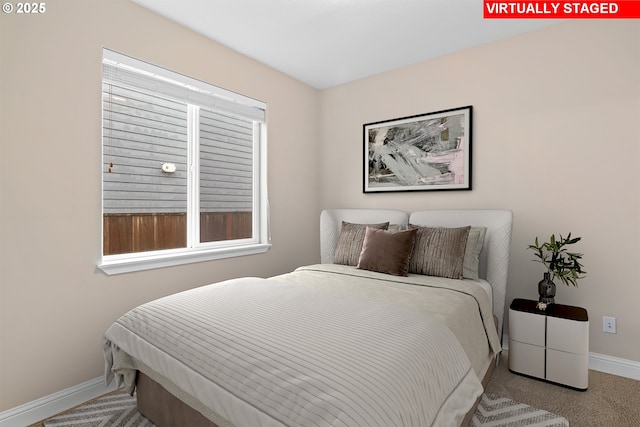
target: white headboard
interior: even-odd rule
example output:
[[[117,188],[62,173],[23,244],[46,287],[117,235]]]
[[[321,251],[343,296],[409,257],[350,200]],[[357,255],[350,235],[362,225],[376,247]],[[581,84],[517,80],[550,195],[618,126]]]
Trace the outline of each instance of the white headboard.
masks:
[[[456,227],[469,225],[487,228],[484,245],[480,257],[479,275],[492,285],[494,314],[498,321],[498,331],[502,331],[506,293],[512,226],[512,212],[508,210],[424,210],[411,213],[395,210],[371,209],[330,209],[322,211],[320,219],[321,249],[321,263],[332,263],[342,221],[365,224],[370,223],[390,222],[390,224],[410,224],[431,226]]]

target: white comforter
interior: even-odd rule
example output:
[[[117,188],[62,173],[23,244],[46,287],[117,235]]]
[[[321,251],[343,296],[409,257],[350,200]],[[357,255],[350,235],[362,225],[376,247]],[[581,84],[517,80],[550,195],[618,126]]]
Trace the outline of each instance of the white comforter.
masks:
[[[408,307],[428,313],[443,323],[454,332],[468,356],[477,375],[482,378],[493,359],[502,349],[496,330],[492,312],[492,306],[486,290],[474,280],[458,280],[413,274],[407,277],[395,276],[357,269],[351,266],[331,264],[319,264],[301,267],[292,272],[274,278],[312,288],[326,290],[337,294]]]
[[[231,424],[238,426],[457,426],[483,389],[465,351],[451,330],[429,314],[413,307],[317,289],[292,283],[292,275],[274,279],[243,278],[213,284],[157,300],[134,309],[117,320],[105,333],[105,359],[107,363],[107,378],[111,380],[114,360],[120,360],[123,352],[136,360],[118,371],[117,375],[131,386],[133,378],[129,370],[138,364],[149,368]],[[460,292],[452,291],[452,299],[464,298]],[[313,274],[343,274],[313,270]]]

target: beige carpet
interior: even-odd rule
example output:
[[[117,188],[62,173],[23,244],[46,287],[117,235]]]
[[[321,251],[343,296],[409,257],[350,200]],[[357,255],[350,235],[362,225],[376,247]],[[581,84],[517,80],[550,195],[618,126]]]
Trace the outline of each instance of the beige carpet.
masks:
[[[569,420],[571,427],[640,427],[640,381],[637,381],[592,370],[589,371],[589,386],[587,391],[581,392],[529,378],[509,372],[508,367],[508,352],[503,352],[502,359],[489,384],[486,391],[524,403],[562,416]]]

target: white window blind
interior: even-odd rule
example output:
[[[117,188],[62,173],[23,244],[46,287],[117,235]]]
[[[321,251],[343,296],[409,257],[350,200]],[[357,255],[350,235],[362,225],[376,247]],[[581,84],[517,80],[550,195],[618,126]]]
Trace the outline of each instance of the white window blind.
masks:
[[[175,72],[157,67],[147,63],[104,48],[103,53],[103,82],[118,84],[148,91],[152,93],[161,94],[173,99],[207,108],[245,117],[249,119],[264,122],[266,105],[261,102],[209,84]]]

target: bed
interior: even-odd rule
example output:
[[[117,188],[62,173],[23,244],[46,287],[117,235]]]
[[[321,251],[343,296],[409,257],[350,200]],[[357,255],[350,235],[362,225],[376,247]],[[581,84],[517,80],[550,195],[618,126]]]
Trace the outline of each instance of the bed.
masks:
[[[139,411],[158,426],[466,426],[498,359],[504,311],[512,222],[510,210],[428,210],[409,213],[396,210],[366,209],[329,209],[320,213],[321,263],[305,266],[272,278],[244,277],[203,286],[144,304],[119,317],[104,333],[105,376],[108,383],[114,380],[137,397]]]

